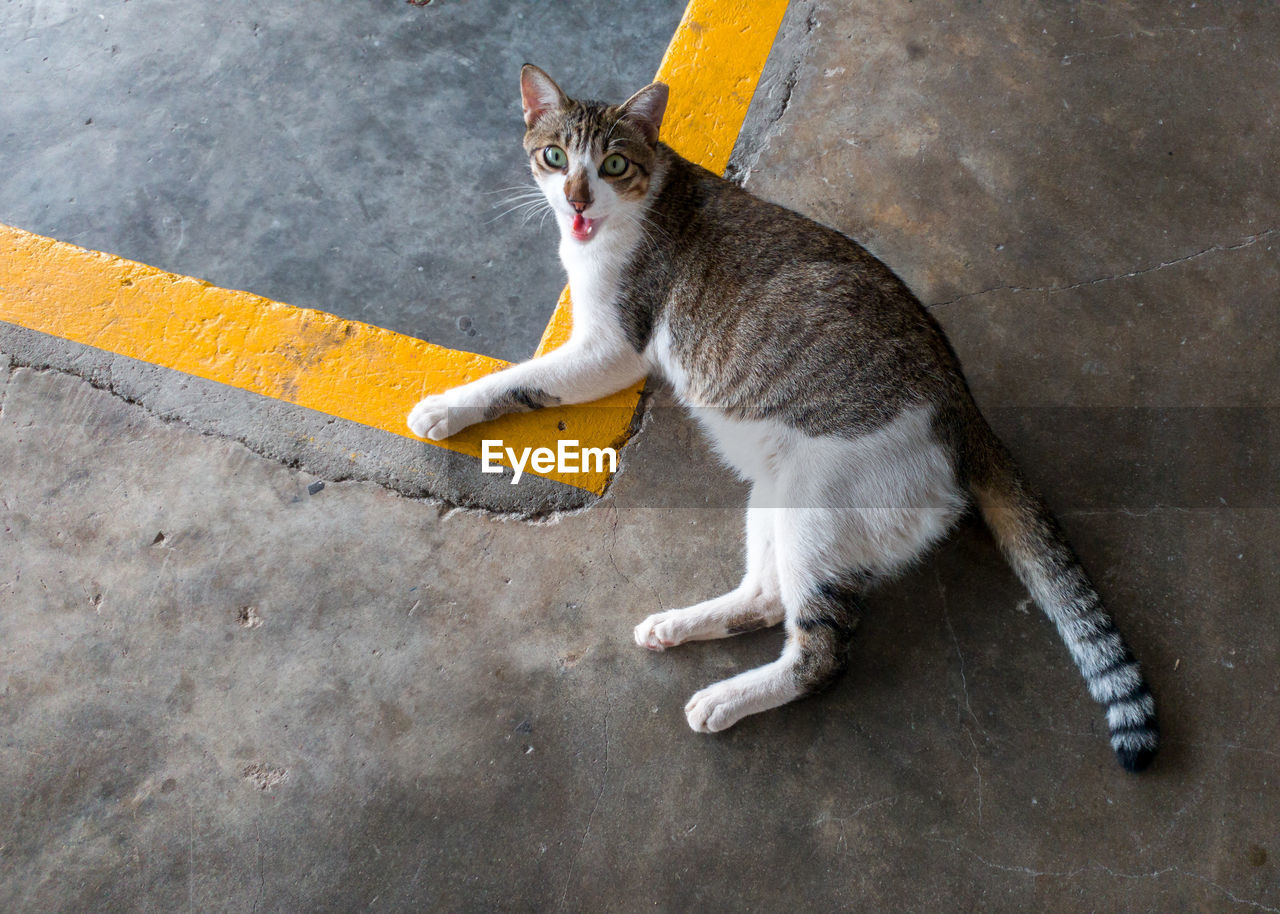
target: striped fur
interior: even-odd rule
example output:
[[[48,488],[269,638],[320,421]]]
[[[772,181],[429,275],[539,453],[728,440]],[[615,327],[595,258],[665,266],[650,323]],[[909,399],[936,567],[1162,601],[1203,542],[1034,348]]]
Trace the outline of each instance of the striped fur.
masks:
[[[1042,499],[1028,485],[1003,446],[983,425],[974,425],[978,440],[969,453],[972,474],[969,484],[983,517],[1016,574],[1057,629],[1084,678],[1091,696],[1106,708],[1111,744],[1121,764],[1130,771],[1140,771],[1149,765],[1159,744],[1154,699],[1130,648],[1102,606],[1102,600]]]

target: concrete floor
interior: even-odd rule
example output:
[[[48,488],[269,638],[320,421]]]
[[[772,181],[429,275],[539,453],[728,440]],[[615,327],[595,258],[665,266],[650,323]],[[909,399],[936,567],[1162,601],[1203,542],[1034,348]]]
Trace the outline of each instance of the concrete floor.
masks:
[[[457,349],[518,361],[531,355],[564,282],[554,234],[521,225],[524,211],[508,213],[517,186],[532,186],[523,149],[518,74],[523,62],[544,63],[571,90],[622,98],[650,80],[684,8],[683,0],[642,0],[614,7],[606,18],[592,0],[440,0],[427,7],[363,0],[265,6],[248,0],[78,3],[25,0],[0,7],[0,83],[21,88],[0,97],[0,219],[31,231],[302,307],[317,308]]]
[[[1062,649],[977,524],[968,523],[924,565],[876,595],[854,641],[851,672],[832,692],[707,737],[689,732],[680,708],[697,687],[775,656],[781,637],[772,631],[650,655],[634,647],[629,630],[645,614],[727,590],[740,573],[740,493],[659,388],[610,494],[589,509],[533,524],[401,496],[370,482],[329,482],[138,407],[65,372],[18,367],[0,350],[0,771],[0,909],[7,910],[871,910],[1280,910],[1280,812],[1277,435],[1280,188],[1274,159],[1280,14],[1255,4],[1030,9],[1021,4],[793,2],[732,168],[748,187],[851,233],[904,276],[950,332],[981,403],[1054,507],[1147,670],[1162,711],[1165,747],[1150,773],[1128,777],[1114,764],[1099,716]],[[61,207],[52,190],[21,205]],[[383,213],[379,231],[396,232],[398,214]]]

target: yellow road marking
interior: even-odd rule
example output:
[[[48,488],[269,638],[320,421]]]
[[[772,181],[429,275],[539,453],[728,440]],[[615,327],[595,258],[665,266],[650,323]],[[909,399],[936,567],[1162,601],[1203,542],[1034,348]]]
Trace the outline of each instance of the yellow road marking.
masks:
[[[264,395],[405,437],[412,437],[404,421],[419,398],[448,389],[505,367],[508,363],[481,355],[451,350],[383,329],[311,309],[297,308],[8,227],[0,225],[0,320],[76,342]],[[671,96],[662,138],[685,156],[719,173],[725,168],[787,4],[786,0],[692,0],[671,42],[655,78],[671,85]],[[517,451],[575,437],[583,447],[619,447],[626,440],[642,384],[587,405],[510,415],[466,430],[438,445],[479,458],[482,438],[501,438]],[[570,336],[571,311],[566,288],[539,345],[538,354],[555,348]],[[600,494],[608,483],[608,472],[552,473],[538,474]]]

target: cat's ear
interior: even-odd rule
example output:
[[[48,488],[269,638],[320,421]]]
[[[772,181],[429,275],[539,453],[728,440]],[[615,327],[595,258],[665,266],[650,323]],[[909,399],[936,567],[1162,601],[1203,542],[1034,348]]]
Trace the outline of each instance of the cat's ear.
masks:
[[[666,84],[655,82],[638,91],[620,107],[622,116],[638,126],[644,131],[647,141],[651,144],[656,143],[667,104],[669,91]]]
[[[530,127],[547,112],[564,108],[568,101],[567,97],[547,74],[534,65],[525,63],[521,71],[521,87],[523,114],[526,126]]]

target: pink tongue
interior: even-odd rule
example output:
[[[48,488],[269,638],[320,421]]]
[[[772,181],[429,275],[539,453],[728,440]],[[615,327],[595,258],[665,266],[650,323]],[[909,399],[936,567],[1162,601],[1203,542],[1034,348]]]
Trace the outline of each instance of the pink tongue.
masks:
[[[575,213],[574,219],[572,225],[572,230],[576,233],[582,233],[585,229],[586,225],[586,221],[581,213]]]

